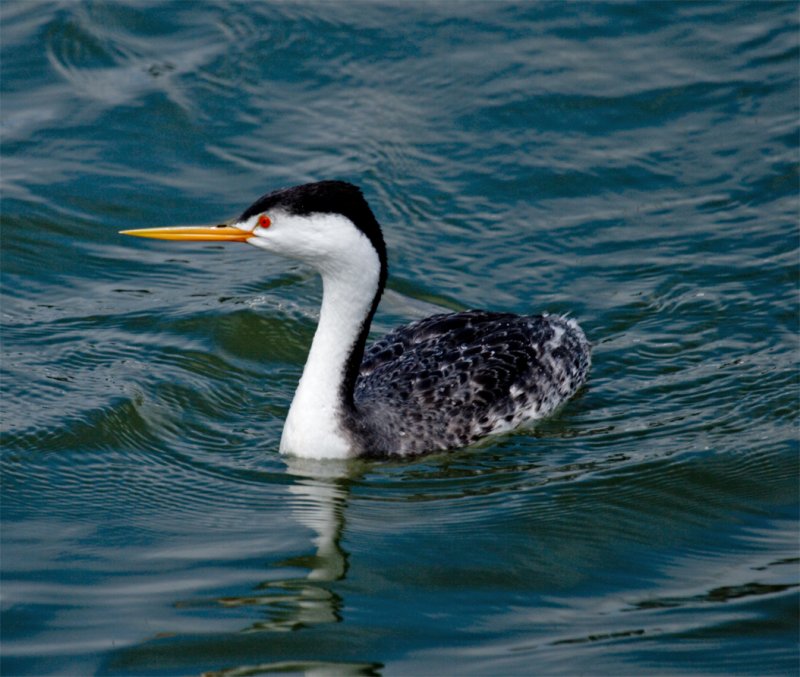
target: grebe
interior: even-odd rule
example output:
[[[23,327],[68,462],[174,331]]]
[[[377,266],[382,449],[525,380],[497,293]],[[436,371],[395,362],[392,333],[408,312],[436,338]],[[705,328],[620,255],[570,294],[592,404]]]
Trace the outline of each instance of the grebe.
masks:
[[[467,446],[488,435],[504,433],[546,415],[572,396],[584,382],[590,367],[590,346],[575,320],[555,315],[524,316],[476,310],[435,315],[394,330],[365,349],[369,328],[387,279],[387,256],[381,229],[359,188],[343,181],[322,181],[275,191],[259,198],[236,219],[218,226],[162,228],[120,231],[124,234],[161,239],[192,241],[240,241],[311,264],[322,276],[323,294],[319,320],[304,370],[288,413],[280,444],[280,452],[310,458],[386,457],[415,455]]]

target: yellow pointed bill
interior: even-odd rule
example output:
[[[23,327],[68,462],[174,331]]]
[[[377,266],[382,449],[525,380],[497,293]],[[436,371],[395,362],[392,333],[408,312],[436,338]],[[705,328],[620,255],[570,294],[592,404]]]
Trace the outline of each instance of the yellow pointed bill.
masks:
[[[243,242],[251,237],[253,233],[223,224],[215,226],[196,226],[168,227],[126,230],[120,231],[120,234],[149,238],[165,240],[196,241],[238,241]]]

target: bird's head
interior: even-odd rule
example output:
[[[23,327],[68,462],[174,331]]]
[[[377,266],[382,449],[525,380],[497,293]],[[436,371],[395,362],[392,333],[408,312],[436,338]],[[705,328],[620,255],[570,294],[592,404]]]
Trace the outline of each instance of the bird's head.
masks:
[[[386,252],[380,227],[359,188],[343,181],[322,181],[279,190],[261,196],[238,217],[220,225],[155,228],[120,231],[124,234],[149,238],[183,241],[244,242],[275,253],[307,262],[324,273],[344,267],[375,262],[385,276]]]

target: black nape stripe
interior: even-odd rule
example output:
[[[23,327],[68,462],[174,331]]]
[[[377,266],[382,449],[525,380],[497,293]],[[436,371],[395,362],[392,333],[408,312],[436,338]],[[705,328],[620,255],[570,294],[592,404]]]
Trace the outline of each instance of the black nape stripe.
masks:
[[[386,248],[380,226],[360,189],[351,183],[335,180],[327,180],[278,190],[264,195],[246,209],[238,219],[242,221],[255,215],[279,208],[295,216],[310,216],[314,214],[340,214],[347,218],[368,238],[378,255],[380,263],[379,283],[369,312],[364,321],[346,363],[341,395],[344,406],[352,411],[354,407],[353,397],[370,325],[386,283],[388,268]]]

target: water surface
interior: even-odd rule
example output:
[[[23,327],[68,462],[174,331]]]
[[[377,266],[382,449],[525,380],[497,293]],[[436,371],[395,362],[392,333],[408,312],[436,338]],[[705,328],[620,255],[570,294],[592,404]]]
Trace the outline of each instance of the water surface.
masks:
[[[2,671],[4,675],[233,675],[279,673],[381,674],[792,674],[798,671],[798,16],[796,3],[384,3],[54,2],[11,0],[0,7],[2,47]],[[280,432],[315,326],[321,285],[311,270],[242,245],[179,245],[122,238],[119,229],[220,221],[275,187],[336,177],[360,184],[385,229],[391,267],[389,286],[375,320],[374,334],[438,310],[480,307],[517,312],[569,312],[595,343],[590,383],[573,402],[534,429],[464,451],[395,463],[300,463],[277,454]]]

